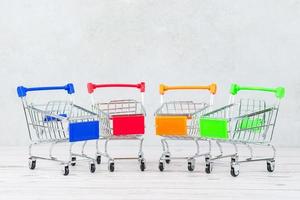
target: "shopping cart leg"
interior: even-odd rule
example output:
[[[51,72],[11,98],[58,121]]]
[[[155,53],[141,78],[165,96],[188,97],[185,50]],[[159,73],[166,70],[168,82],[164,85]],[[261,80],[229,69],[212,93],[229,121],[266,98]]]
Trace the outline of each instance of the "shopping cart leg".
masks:
[[[139,144],[139,148],[138,159],[140,166],[140,170],[143,171],[146,169],[146,164],[143,151],[143,143],[144,139],[142,138],[138,138],[139,142],[140,140]]]
[[[273,155],[271,159],[269,160],[267,160],[267,169],[269,172],[273,172],[275,168],[275,163],[276,151],[275,146],[271,145],[268,145],[272,148],[273,154]]]
[[[167,140],[164,141],[166,145],[166,152],[169,153],[169,145],[167,141]]]
[[[104,156],[108,158],[108,160],[113,160],[112,156],[111,158],[108,152],[108,144],[110,140],[108,137],[105,141],[105,146],[104,144],[105,150],[104,155],[106,155]]]
[[[196,158],[201,156],[200,153],[200,146],[198,140],[199,139],[193,139],[196,145],[195,144],[196,148],[196,153],[194,154],[195,155],[187,159],[188,166],[188,170],[190,171],[194,171],[195,167]]]
[[[165,156],[167,165],[168,164],[171,162],[171,154],[169,149],[169,145],[167,141],[168,140],[165,140],[166,149]]]
[[[108,144],[110,140],[108,137],[105,141],[105,155],[108,159],[108,169],[110,172],[114,172],[115,168],[115,166],[114,159],[109,155],[108,150]]]
[[[35,169],[36,165],[36,160],[32,155],[32,146],[35,144],[30,144],[29,147],[29,159],[28,164],[30,169],[33,170]]]
[[[239,165],[238,156],[239,158],[238,153],[238,149],[237,144],[233,143],[231,143],[234,147],[235,151],[235,155],[231,157],[231,166],[230,173],[233,177],[237,177],[239,174]]]
[[[139,148],[138,159],[140,166],[140,170],[143,171],[146,169],[146,164],[143,151],[143,143],[144,139],[142,138],[138,138],[139,142]]]
[[[253,151],[252,147],[248,144],[245,144],[247,148],[248,148],[250,153],[250,157],[249,157],[245,160],[252,160],[253,158]]]
[[[84,151],[87,143],[89,141],[85,141],[82,146],[81,157],[85,158],[90,160],[89,167],[90,172],[93,173],[96,171],[96,167],[94,158],[89,157]]]
[[[237,162],[239,156],[238,155],[238,147],[236,143],[229,143],[232,144],[234,147],[234,151],[235,151],[233,155],[231,157],[231,162]]]
[[[164,171],[165,165],[165,163],[170,163],[169,149],[168,144],[165,139],[161,139],[162,149],[163,147],[163,152],[159,160],[159,165],[158,167],[160,171]]]
[[[209,146],[209,153],[206,157],[205,155],[205,172],[208,174],[210,174],[212,171],[213,164],[211,160],[211,154],[212,144],[211,140],[208,140]]]
[[[69,148],[69,162],[63,163],[62,174],[65,176],[69,175],[69,164],[72,163],[72,149],[73,143],[70,143]]]
[[[32,146],[35,144],[30,144],[28,148],[29,148],[29,157],[32,157]]]
[[[99,140],[96,140],[96,160],[97,164],[101,164],[101,153],[99,149]]]
[[[52,156],[52,154],[54,147],[57,143],[55,142],[51,144],[49,150],[49,158],[55,160],[58,158]]]
[[[273,157],[272,157],[275,161],[276,153],[276,149],[274,145],[270,145],[268,146],[272,146],[271,147],[273,151]]]
[[[161,139],[162,146],[163,148],[163,152],[162,157],[163,161],[167,162],[165,163],[168,164],[171,162],[171,155],[169,150],[169,146],[166,139]]]
[[[196,151],[195,156],[198,156],[200,153],[200,146],[198,140],[198,139],[193,140],[195,141],[196,147]]]
[[[85,147],[87,143],[87,141],[85,141],[82,146],[81,152],[82,156],[86,157],[86,154],[84,152]]]
[[[144,140],[145,139],[141,138],[137,140],[141,141],[139,143],[139,149],[138,158],[140,159],[144,158],[143,147],[143,142]]]
[[[73,155],[72,151],[73,143],[70,143],[70,150],[69,148],[70,153],[69,151],[70,154],[71,166],[75,166],[76,164],[76,156]]]
[[[221,144],[219,143],[221,142],[216,141],[216,143],[220,152],[220,154],[215,157],[222,157],[223,155],[223,149]]]
[[[96,141],[96,160],[97,164],[101,164],[102,160],[102,156],[109,159],[109,157],[107,151],[107,147],[105,147],[106,146],[107,146],[108,141],[105,141],[108,139],[102,139],[104,138],[100,139]],[[101,141],[103,141],[101,140],[105,140],[104,146],[104,153],[103,154],[101,150],[100,152],[99,143]]]

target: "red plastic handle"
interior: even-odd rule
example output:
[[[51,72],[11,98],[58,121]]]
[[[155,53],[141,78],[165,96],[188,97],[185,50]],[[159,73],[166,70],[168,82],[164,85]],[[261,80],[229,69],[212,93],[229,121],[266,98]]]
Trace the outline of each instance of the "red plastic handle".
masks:
[[[94,92],[94,90],[98,88],[113,87],[130,87],[137,88],[141,91],[139,92],[145,92],[145,82],[142,82],[138,84],[98,84],[88,83],[87,86],[88,91],[90,94]]]

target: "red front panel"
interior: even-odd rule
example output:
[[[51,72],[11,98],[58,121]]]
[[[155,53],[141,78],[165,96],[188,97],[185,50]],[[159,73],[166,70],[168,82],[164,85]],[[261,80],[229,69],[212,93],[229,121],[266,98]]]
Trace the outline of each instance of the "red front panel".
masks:
[[[143,115],[114,115],[116,116],[112,116],[113,128],[113,134],[116,135],[121,135],[140,134],[144,134],[145,130],[144,117]]]

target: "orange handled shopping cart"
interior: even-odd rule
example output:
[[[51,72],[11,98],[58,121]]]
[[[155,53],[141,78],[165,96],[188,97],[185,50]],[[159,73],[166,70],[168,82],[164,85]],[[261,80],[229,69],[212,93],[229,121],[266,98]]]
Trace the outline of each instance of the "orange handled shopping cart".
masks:
[[[213,83],[207,86],[169,86],[162,84],[160,85],[159,90],[161,98],[161,105],[155,113],[155,123],[156,135],[157,135],[162,137],[161,141],[163,152],[160,158],[159,163],[159,170],[163,171],[165,167],[165,164],[169,164],[173,159],[180,159],[187,160],[188,164],[188,170],[193,171],[195,167],[195,159],[202,156],[206,157],[210,157],[210,153],[211,145],[209,141],[209,148],[208,152],[200,154],[199,144],[199,140],[202,140],[199,136],[199,123],[198,123],[200,116],[207,112],[213,104],[213,100],[217,90],[217,85]],[[170,90],[207,90],[211,93],[210,97],[209,102],[201,101],[203,102],[185,101],[168,101],[164,102],[164,94]],[[191,156],[179,157],[171,156],[168,140],[177,140],[194,141],[196,145],[196,153]]]

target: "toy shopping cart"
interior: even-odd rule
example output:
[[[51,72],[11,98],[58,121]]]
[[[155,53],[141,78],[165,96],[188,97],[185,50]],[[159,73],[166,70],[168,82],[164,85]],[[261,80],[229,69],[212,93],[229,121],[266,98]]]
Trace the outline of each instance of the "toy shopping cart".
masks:
[[[274,171],[275,163],[275,147],[270,144],[272,139],[280,103],[280,99],[284,97],[285,93],[285,89],[281,87],[275,88],[247,87],[243,87],[232,83],[231,90],[231,96],[229,101],[229,105],[223,107],[205,114],[200,119],[200,134],[202,138],[215,140],[219,143],[227,142],[233,145],[235,150],[235,153],[227,155],[223,155],[223,152],[210,160],[211,162],[218,159],[229,157],[231,157],[231,169],[230,171],[231,175],[235,177],[239,175],[239,163],[258,161],[267,161],[267,169],[270,173]],[[242,90],[250,90],[270,92],[274,93],[279,101],[274,105],[268,105],[265,100],[249,99],[242,99],[234,100],[235,95]],[[258,146],[256,145],[271,147],[273,151],[273,156],[264,158],[253,158],[253,146]],[[238,145],[239,144],[245,145],[250,150],[250,157],[244,160],[239,160]]]
[[[96,114],[81,107],[73,103],[71,94],[75,93],[73,84],[68,84],[64,86],[44,87],[36,87],[28,88],[21,86],[17,88],[17,92],[22,101],[24,111],[31,143],[29,146],[29,168],[33,170],[36,166],[36,160],[40,159],[58,162],[63,165],[63,175],[69,175],[69,164],[73,166],[79,161],[89,161],[90,172],[95,173],[95,159],[92,158],[84,154],[84,149],[88,140],[95,140],[99,139],[99,122]],[[36,104],[32,103],[27,100],[27,93],[33,91],[45,91],[56,90],[66,90],[70,98],[68,101],[49,101],[44,104]],[[59,143],[70,143],[69,150],[69,160],[60,160],[53,156],[52,154],[54,146]],[[32,146],[46,144],[50,145],[49,153],[49,157],[36,156],[32,154]],[[83,141],[84,142],[82,146],[81,153],[73,153],[72,148],[75,143]],[[76,157],[81,157],[82,159],[76,161]]]
[[[101,138],[99,139],[105,140],[105,146],[104,153],[101,153],[97,145],[97,154],[96,159],[98,164],[102,163],[101,162],[101,156],[108,158],[108,167],[109,171],[113,172],[115,168],[114,160],[138,159],[141,171],[144,171],[146,167],[145,160],[142,148],[143,142],[143,136],[145,132],[145,119],[146,113],[143,105],[145,88],[145,84],[146,83],[142,82],[138,84],[98,84],[88,83],[87,85],[89,94],[91,94],[93,111],[97,113],[101,122]],[[93,95],[95,89],[100,88],[105,88],[107,87],[117,87],[136,88],[140,90],[142,98],[141,97],[141,102],[132,99],[126,100],[115,100],[108,102],[95,102]],[[108,143],[112,140],[139,140],[139,151],[137,157],[112,157],[108,152]]]
[[[167,86],[162,84],[160,85],[161,105],[155,113],[156,134],[162,137],[161,141],[163,150],[162,154],[159,161],[159,170],[163,171],[165,167],[165,164],[169,164],[172,159],[182,159],[187,160],[188,164],[188,170],[193,171],[195,167],[195,159],[202,156],[206,157],[210,157],[210,147],[209,152],[200,154],[199,145],[198,122],[200,116],[209,110],[209,107],[213,105],[213,98],[216,93],[217,87],[214,83],[208,86]],[[185,90],[187,89],[202,90],[207,90],[211,93],[210,98],[210,102],[177,101],[173,101],[163,102],[163,96],[167,90]],[[193,156],[183,157],[177,157],[171,156],[167,140],[185,140],[194,141],[196,145],[196,152]]]

